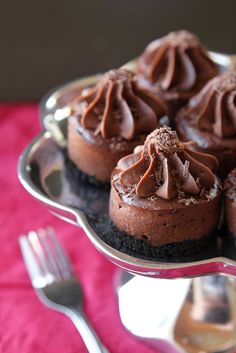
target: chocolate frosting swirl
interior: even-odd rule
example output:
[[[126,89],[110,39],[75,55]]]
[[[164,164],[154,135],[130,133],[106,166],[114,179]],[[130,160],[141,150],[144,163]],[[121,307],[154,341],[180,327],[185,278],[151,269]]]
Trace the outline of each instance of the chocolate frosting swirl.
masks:
[[[198,128],[201,130],[206,130],[211,132],[221,138],[231,138],[236,135],[236,72],[228,72],[223,75],[217,77],[211,80],[202,90],[199,94],[191,99],[188,106],[185,111],[185,114],[196,119]]]
[[[164,91],[187,91],[196,89],[199,85],[203,85],[207,81],[218,74],[219,71],[216,65],[209,57],[207,51],[201,44],[196,36],[189,32],[185,31],[179,31],[175,32],[171,32],[166,36],[149,44],[140,58],[138,62],[137,69],[138,74],[145,77],[152,85],[156,84]]]
[[[166,106],[162,99],[154,95],[148,90],[140,86],[136,80],[133,73],[123,69],[113,70],[106,73],[100,82],[91,88],[82,91],[75,103],[75,113],[79,116],[81,125],[85,128],[93,130],[95,135],[99,134],[104,138],[120,137],[126,140],[132,140],[137,134],[148,134],[159,126],[159,119],[166,115]]]
[[[128,188],[134,188],[137,196],[142,198],[156,195],[165,199],[171,199],[186,195],[200,195],[203,190],[208,190],[215,184],[216,178],[212,171],[215,171],[218,165],[216,158],[210,155],[194,151],[189,149],[189,144],[180,142],[175,131],[173,131],[168,127],[163,127],[153,131],[147,138],[144,145],[136,147],[134,153],[123,158],[119,161],[117,167],[120,171],[119,178],[120,183]]]

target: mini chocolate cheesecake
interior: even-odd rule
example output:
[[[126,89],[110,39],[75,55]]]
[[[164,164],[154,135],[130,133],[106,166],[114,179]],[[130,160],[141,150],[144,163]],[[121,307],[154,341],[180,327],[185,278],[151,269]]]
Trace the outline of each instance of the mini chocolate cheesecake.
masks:
[[[73,113],[68,122],[68,155],[72,162],[84,173],[100,182],[109,182],[111,174],[119,159],[133,151],[134,147],[143,143],[147,134],[152,131],[160,125],[160,120],[166,116],[166,106],[162,99],[145,88],[141,87],[136,80],[133,73],[122,69],[110,71],[104,75],[100,82],[94,86],[83,90],[79,96],[74,102],[72,107]]]
[[[225,181],[224,186],[224,195],[225,215],[225,222],[229,235],[233,236],[236,241],[236,169],[233,169]]]
[[[180,142],[175,131],[167,127],[158,128],[148,136],[143,146],[136,147],[134,153],[123,158],[119,161],[112,175],[109,211],[110,217],[115,226],[121,231],[134,238],[144,240],[153,247],[160,247],[173,245],[177,251],[179,244],[188,243],[188,253],[198,251],[210,234],[214,234],[218,224],[220,213],[220,204],[221,188],[214,173],[218,164],[216,158],[210,155],[197,152],[190,150],[188,144]],[[189,241],[192,242],[189,248]]]
[[[176,126],[178,134],[181,140],[186,141],[190,140],[195,142],[194,149],[202,152],[206,152],[214,155],[219,160],[219,175],[224,179],[232,169],[236,167],[236,73],[230,71],[209,81],[199,94],[192,98],[187,106],[179,111],[176,120]]]
[[[178,31],[170,33],[166,36],[150,43],[139,58],[136,71],[141,83],[157,92],[161,92],[169,108],[169,115],[173,117],[178,109],[187,103],[188,100],[194,95],[205,85],[208,80],[219,74],[219,68],[210,58],[206,49],[195,35],[187,31]]]

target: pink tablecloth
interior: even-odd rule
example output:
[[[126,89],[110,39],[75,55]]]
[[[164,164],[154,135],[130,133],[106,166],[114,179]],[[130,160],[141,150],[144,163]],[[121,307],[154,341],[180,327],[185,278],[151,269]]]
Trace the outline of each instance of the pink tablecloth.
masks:
[[[67,250],[73,262],[75,270],[82,283],[85,294],[85,311],[100,338],[112,353],[150,353],[154,351],[135,338],[123,328],[118,315],[113,282],[116,268],[97,251],[90,243],[83,231],[54,217],[25,191],[18,181],[16,172],[18,157],[26,145],[40,131],[37,104],[0,104],[0,130],[1,136],[0,159],[1,163],[0,172],[0,250],[0,349],[5,353],[66,353],[87,352],[79,335],[72,324],[66,317],[43,306],[36,297],[33,291],[20,254],[18,243],[18,235],[43,226],[52,225],[55,229],[63,245]]]

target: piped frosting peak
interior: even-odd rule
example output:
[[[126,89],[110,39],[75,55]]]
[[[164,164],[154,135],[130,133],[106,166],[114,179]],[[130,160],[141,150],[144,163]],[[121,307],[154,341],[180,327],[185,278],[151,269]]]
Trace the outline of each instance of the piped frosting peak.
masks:
[[[208,82],[208,83],[197,96],[194,97],[190,100],[188,108],[186,108],[185,113],[197,120],[198,128],[201,130],[206,130],[211,132],[221,138],[228,138],[236,136],[236,72],[228,72],[223,75],[217,77]]]
[[[145,77],[151,84],[155,84],[165,91],[169,90],[184,91],[192,90],[201,84],[206,82],[211,78],[217,75],[219,71],[216,65],[210,58],[206,50],[195,35],[187,31],[183,31],[172,32],[160,39],[154,41],[149,44],[140,58],[138,62],[137,69],[138,74]]]
[[[215,184],[216,178],[212,171],[215,171],[218,165],[216,158],[208,154],[205,154],[191,150],[188,143],[182,143],[178,138],[176,132],[167,127],[163,127],[153,131],[147,138],[144,145],[136,147],[134,153],[123,158],[119,161],[117,167],[120,171],[119,180],[122,185],[128,188],[134,188],[135,192],[138,197],[143,197],[158,196],[165,199],[172,199],[178,196],[193,195],[200,195],[203,190],[208,190]]]
[[[85,128],[93,130],[95,135],[100,135],[104,138],[120,137],[127,140],[132,140],[137,134],[147,134],[159,126],[159,119],[166,115],[166,106],[162,99],[158,97],[145,88],[141,87],[136,80],[133,73],[127,70],[121,69],[108,71],[101,80],[93,87],[83,90],[81,94],[75,102],[74,107],[75,114],[79,116],[80,124]]]

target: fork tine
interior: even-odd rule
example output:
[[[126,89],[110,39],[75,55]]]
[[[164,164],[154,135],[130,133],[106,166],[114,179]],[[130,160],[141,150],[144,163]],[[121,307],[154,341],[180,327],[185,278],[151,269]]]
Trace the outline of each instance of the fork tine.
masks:
[[[45,257],[45,253],[41,243],[38,236],[37,232],[33,231],[30,231],[28,234],[28,239],[33,251],[35,255],[39,265],[44,275],[46,276],[51,273],[51,272],[48,265],[48,261],[46,261]]]
[[[57,239],[53,228],[51,227],[47,227],[46,230],[46,236],[48,240],[51,244],[53,249],[54,260],[60,270],[61,274],[63,278],[67,278],[73,276],[73,272],[71,267],[70,262],[65,252]]]
[[[47,262],[48,267],[53,275],[54,275],[55,279],[60,279],[61,277],[60,268],[59,268],[57,263],[55,260],[54,251],[49,241],[48,240],[47,232],[46,229],[42,228],[40,228],[37,232],[37,234],[38,238],[41,243],[42,247],[44,251],[45,259]]]
[[[21,235],[19,239],[19,243],[24,261],[32,282],[33,286],[37,288],[45,286],[48,282],[51,282],[52,278],[51,279],[49,273],[46,273],[44,268],[41,265],[38,257],[33,249],[31,242],[29,240],[28,236],[24,235]]]
[[[42,287],[53,282],[53,281],[63,279],[67,279],[74,275],[73,274],[68,258],[58,241],[55,235],[53,228],[47,227],[46,229],[40,228],[37,232],[31,231],[25,236],[21,236],[19,241],[23,256],[25,262],[31,278],[34,287]]]

